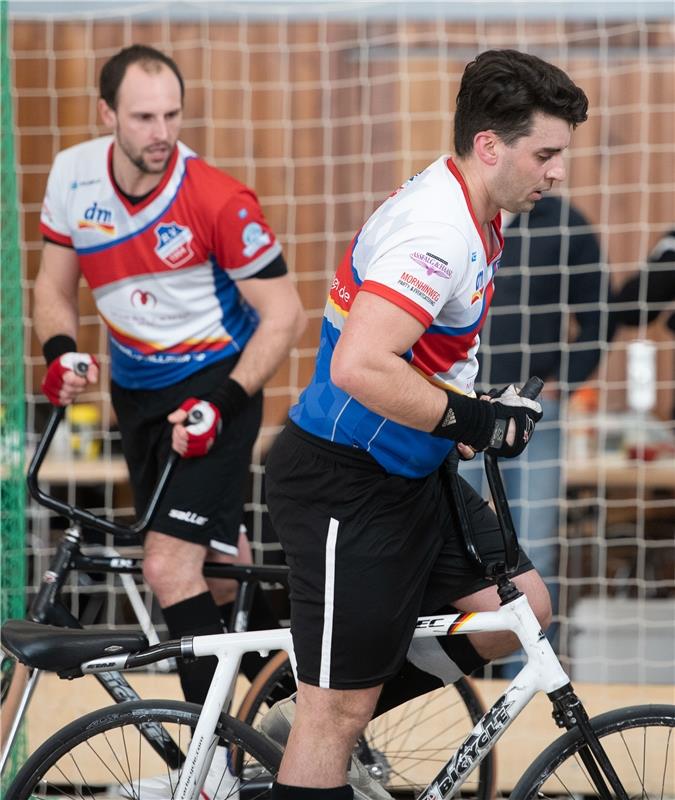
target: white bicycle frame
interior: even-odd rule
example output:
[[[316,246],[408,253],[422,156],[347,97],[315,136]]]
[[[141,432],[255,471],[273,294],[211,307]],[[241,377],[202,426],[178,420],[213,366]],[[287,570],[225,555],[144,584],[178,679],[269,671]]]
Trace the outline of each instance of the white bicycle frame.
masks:
[[[483,632],[512,631],[520,640],[526,655],[526,664],[503,694],[481,719],[441,771],[420,796],[420,800],[439,800],[453,797],[500,737],[538,691],[553,692],[569,683],[569,679],[544,635],[526,597],[522,595],[496,611],[419,617],[413,639]],[[196,636],[191,640],[195,657],[216,656],[218,663],[190,745],[175,796],[176,800],[197,800],[209,768],[217,740],[215,733],[217,722],[225,703],[230,701],[241,658],[245,652],[258,651],[264,656],[271,650],[281,649],[288,652],[295,673],[296,667],[290,629]],[[119,656],[95,659],[81,664],[83,673],[125,669],[128,653]]]

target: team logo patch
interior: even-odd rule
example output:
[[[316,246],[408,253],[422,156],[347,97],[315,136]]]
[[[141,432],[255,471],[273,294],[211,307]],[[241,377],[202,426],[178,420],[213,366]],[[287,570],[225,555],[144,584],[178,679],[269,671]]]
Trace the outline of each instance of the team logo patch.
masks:
[[[154,308],[157,304],[157,298],[150,292],[139,289],[135,289],[131,295],[131,305],[135,307],[141,307]]]
[[[477,275],[476,279],[475,290],[472,294],[470,303],[471,305],[482,300],[484,288],[484,274],[482,269]]]
[[[428,276],[436,275],[443,278],[448,279],[452,276],[452,271],[449,267],[447,262],[431,253],[428,252],[424,253],[417,251],[410,253],[410,258],[425,269]]]
[[[177,268],[191,260],[194,254],[190,244],[194,235],[187,226],[181,226],[174,222],[165,222],[156,226],[154,230],[157,240],[155,251],[160,259],[172,268]]]
[[[78,229],[89,229],[104,233],[108,235],[114,235],[117,230],[113,221],[113,212],[100,206],[95,202],[84,211],[83,218],[78,221]]]
[[[243,254],[248,259],[263,247],[271,243],[270,235],[264,231],[259,223],[255,222],[251,222],[242,230],[242,241],[244,245]]]

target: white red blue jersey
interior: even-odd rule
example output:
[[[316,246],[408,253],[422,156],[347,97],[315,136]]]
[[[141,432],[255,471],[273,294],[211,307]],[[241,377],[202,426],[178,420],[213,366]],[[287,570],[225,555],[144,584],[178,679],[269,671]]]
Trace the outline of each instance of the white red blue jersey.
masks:
[[[424,325],[424,333],[403,358],[425,378],[441,388],[472,395],[478,367],[479,334],[490,304],[503,243],[498,215],[490,224],[490,241],[486,241],[472,210],[466,186],[452,160],[445,155],[405,183],[374,212],[352,242],[335,275],[324,312],[320,343],[313,378],[289,414],[293,422],[319,438],[368,451],[387,472],[412,477],[426,476],[438,467],[455,443],[400,424],[372,412],[330,381],[330,361],[357,292],[369,291],[404,309]]]
[[[41,230],[47,239],[75,249],[82,272],[93,292],[97,307],[109,330],[113,380],[124,387],[152,389],[176,383],[196,371],[242,350],[257,326],[257,314],[243,300],[236,287],[237,280],[253,277],[281,255],[281,248],[264,217],[254,192],[233,178],[212,167],[179,141],[160,184],[142,200],[134,205],[119,190],[112,177],[112,137],[103,137],[71,147],[57,155],[51,170],[41,216]]]

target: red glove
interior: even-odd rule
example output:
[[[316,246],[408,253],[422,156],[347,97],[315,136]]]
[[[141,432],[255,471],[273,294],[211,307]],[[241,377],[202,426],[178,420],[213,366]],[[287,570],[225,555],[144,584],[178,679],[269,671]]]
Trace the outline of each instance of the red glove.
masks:
[[[219,409],[213,404],[208,401],[195,398],[189,398],[181,404],[180,408],[188,413],[188,418],[185,424],[185,429],[188,435],[187,451],[183,454],[184,458],[204,456],[211,448],[221,428],[221,415]]]
[[[53,360],[49,365],[41,386],[43,393],[53,405],[66,405],[68,402],[62,403],[60,399],[60,393],[64,386],[64,377],[67,373],[71,372],[80,377],[85,378],[89,367],[93,363],[98,369],[98,362],[95,357],[87,353],[69,352]]]

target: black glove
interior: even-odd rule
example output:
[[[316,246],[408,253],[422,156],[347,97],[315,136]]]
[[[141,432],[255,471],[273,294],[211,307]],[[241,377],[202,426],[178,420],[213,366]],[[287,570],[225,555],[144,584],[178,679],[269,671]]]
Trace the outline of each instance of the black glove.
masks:
[[[537,402],[521,396],[512,384],[505,389],[500,391],[497,395],[500,399],[490,401],[495,411],[495,423],[491,439],[486,451],[502,457],[512,458],[521,454],[527,445],[534,432],[536,424],[543,417],[541,405]],[[509,445],[506,441],[510,419],[515,422],[515,436],[513,444]]]

